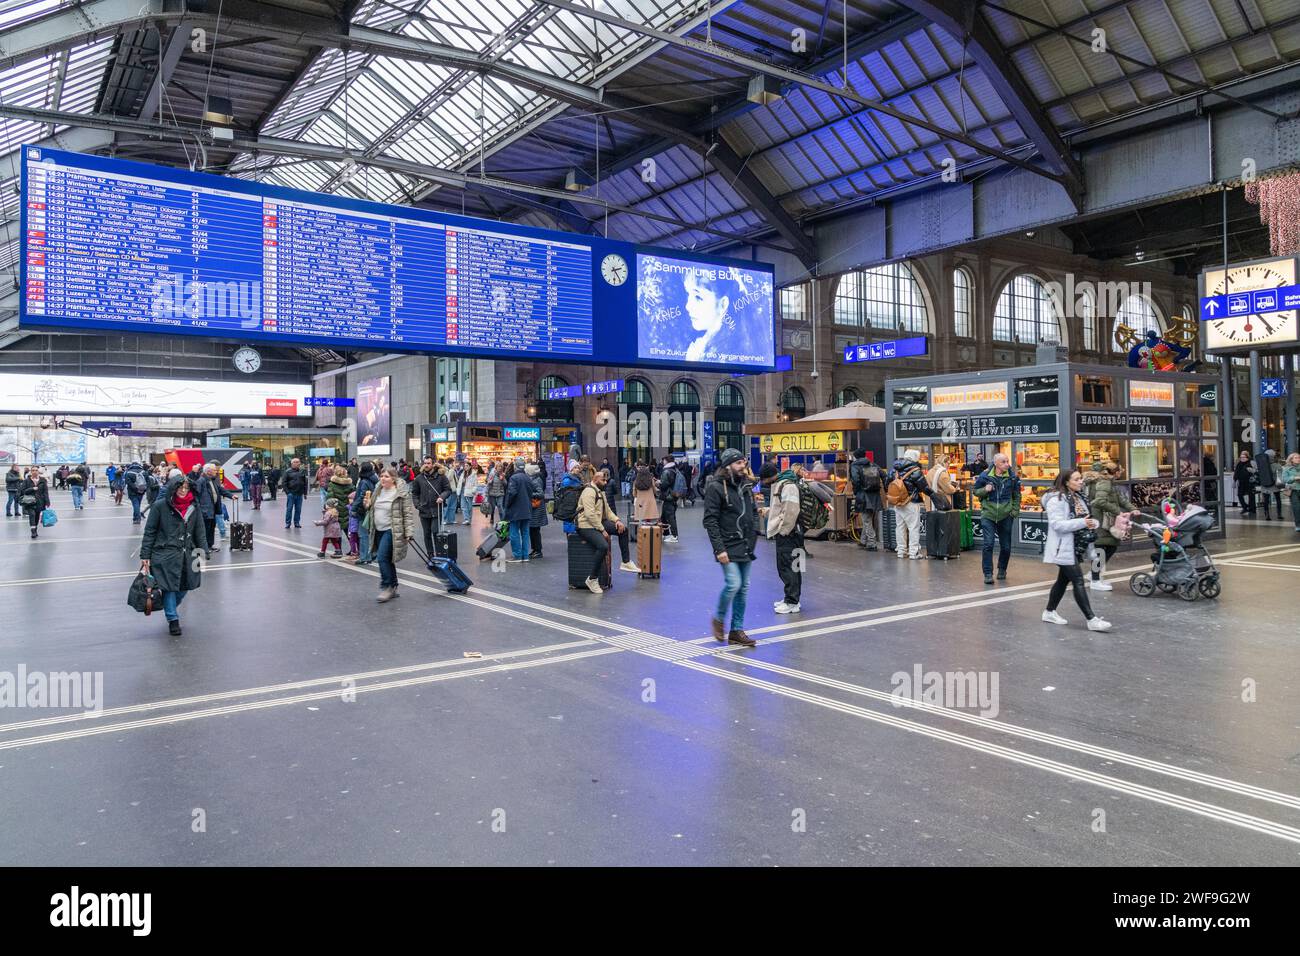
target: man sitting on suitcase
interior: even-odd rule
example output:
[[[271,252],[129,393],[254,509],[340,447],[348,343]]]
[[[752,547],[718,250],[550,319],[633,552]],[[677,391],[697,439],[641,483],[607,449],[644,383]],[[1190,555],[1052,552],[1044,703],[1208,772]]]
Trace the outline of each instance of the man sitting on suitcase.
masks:
[[[628,528],[609,507],[605,489],[610,476],[606,470],[597,470],[590,484],[583,489],[580,498],[575,532],[596,551],[592,569],[584,583],[594,593],[602,593],[599,576],[609,548],[609,536],[616,535],[619,541],[622,561],[619,569],[638,574],[640,568],[630,560]]]

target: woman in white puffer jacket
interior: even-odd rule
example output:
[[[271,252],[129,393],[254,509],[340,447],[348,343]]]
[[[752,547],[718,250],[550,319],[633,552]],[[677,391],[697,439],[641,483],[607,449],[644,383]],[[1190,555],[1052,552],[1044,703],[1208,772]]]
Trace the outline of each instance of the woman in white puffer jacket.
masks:
[[[1042,562],[1058,566],[1058,574],[1050,592],[1047,607],[1042,616],[1042,621],[1062,625],[1069,622],[1056,611],[1067,587],[1072,588],[1075,600],[1087,620],[1088,629],[1094,631],[1109,631],[1113,625],[1094,614],[1085,587],[1085,578],[1075,551],[1075,533],[1086,529],[1096,530],[1100,523],[1091,517],[1088,505],[1081,493],[1084,483],[1082,473],[1077,470],[1068,471],[1062,470],[1058,474],[1052,488],[1042,499],[1047,519],[1048,531]]]

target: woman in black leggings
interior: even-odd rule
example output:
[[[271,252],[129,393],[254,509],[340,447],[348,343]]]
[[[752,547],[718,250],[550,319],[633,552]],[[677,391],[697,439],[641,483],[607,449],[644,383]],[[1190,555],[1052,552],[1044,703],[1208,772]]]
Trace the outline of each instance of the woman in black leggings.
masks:
[[[1097,530],[1099,522],[1091,517],[1088,506],[1082,495],[1083,477],[1078,470],[1068,471],[1062,470],[1057,476],[1052,488],[1043,498],[1043,506],[1047,517],[1048,533],[1043,562],[1058,566],[1057,577],[1051,589],[1046,609],[1041,616],[1044,622],[1063,625],[1069,622],[1056,611],[1068,587],[1072,589],[1075,601],[1087,620],[1088,629],[1094,631],[1109,631],[1113,625],[1093,613],[1075,548],[1075,534],[1086,529]]]
[[[41,476],[39,469],[33,465],[18,492],[18,500],[29,521],[32,539],[37,539],[42,512],[50,506],[49,489],[45,478]]]

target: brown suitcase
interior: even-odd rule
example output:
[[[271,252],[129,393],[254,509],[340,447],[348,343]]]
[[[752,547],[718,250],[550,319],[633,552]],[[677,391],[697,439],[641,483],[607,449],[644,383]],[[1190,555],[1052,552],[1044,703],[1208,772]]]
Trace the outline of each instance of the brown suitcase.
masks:
[[[639,527],[636,539],[637,564],[640,570],[638,578],[659,578],[661,570],[663,527],[656,523],[646,522]]]

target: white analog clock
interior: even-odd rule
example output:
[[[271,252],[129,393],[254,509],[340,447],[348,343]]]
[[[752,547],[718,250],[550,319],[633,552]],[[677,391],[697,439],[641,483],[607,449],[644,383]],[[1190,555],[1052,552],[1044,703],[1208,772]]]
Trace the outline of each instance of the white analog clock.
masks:
[[[627,262],[621,255],[611,253],[605,256],[601,264],[601,273],[606,282],[612,286],[620,286],[628,279],[629,273]]]
[[[234,368],[246,374],[252,374],[258,371],[261,365],[261,357],[257,350],[250,347],[241,347],[234,353],[233,360]]]
[[[1204,347],[1209,350],[1269,347],[1296,342],[1298,335],[1296,310],[1265,312],[1232,312],[1231,298],[1226,313],[1204,320]],[[1208,270],[1203,275],[1202,296],[1218,296],[1251,293],[1295,285],[1297,281],[1296,258],[1280,258],[1236,266],[1229,266],[1225,274],[1224,269]]]

